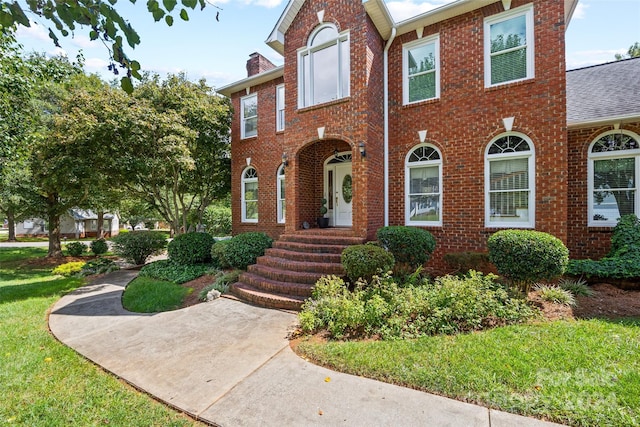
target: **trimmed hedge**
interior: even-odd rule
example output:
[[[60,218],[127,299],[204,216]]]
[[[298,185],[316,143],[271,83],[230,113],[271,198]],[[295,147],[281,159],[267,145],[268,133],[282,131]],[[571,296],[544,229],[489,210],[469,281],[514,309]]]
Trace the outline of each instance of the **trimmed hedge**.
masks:
[[[80,242],[71,242],[66,245],[66,249],[69,255],[72,256],[77,257],[81,256],[86,252],[88,248],[84,243]]]
[[[189,233],[181,234],[175,237],[168,245],[168,256],[171,261],[178,264],[192,265],[204,263],[211,261],[211,249],[215,242],[214,238],[209,233],[190,232]]]
[[[105,239],[101,238],[93,241],[90,244],[90,249],[92,253],[99,256],[107,252],[108,250],[108,245]]]
[[[226,243],[224,247],[224,257],[231,267],[244,270],[250,265],[255,264],[257,257],[264,255],[265,250],[272,246],[273,240],[267,234],[260,232],[247,232],[235,236]]]
[[[361,278],[369,282],[373,276],[381,272],[384,273],[392,269],[395,263],[393,255],[380,247],[372,245],[353,245],[344,249],[341,255],[341,262],[345,270],[347,276],[354,282]]]
[[[530,230],[503,230],[495,233],[488,239],[489,259],[496,267],[499,273],[517,284],[521,285],[523,291],[528,291],[531,283],[542,280],[551,280],[561,275],[565,272],[568,262],[568,250],[562,241],[547,233]]]
[[[435,249],[436,241],[431,233],[420,228],[404,226],[388,226],[379,229],[376,234],[377,239],[381,247],[392,253],[396,263],[405,264],[410,270],[414,270],[426,263]]]
[[[111,239],[114,244],[113,251],[119,256],[137,265],[144,264],[150,255],[159,254],[166,247],[167,243],[166,237],[163,233],[151,231],[137,231],[120,234]]]

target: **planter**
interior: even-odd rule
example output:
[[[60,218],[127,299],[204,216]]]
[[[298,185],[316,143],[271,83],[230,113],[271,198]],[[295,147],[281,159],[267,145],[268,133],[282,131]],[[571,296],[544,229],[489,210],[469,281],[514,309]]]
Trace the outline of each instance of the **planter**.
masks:
[[[329,218],[325,217],[318,217],[317,219],[317,223],[319,228],[328,228],[329,226]]]

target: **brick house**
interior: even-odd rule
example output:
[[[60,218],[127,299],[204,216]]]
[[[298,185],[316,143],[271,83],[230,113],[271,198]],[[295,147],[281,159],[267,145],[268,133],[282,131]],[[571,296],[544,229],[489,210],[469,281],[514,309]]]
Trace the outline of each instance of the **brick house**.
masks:
[[[290,0],[266,43],[284,57],[284,66],[276,67],[259,53],[252,54],[247,64],[248,77],[217,90],[231,98],[235,112],[232,128],[232,190],[233,232],[263,231],[280,240],[266,258],[288,258],[288,262],[269,259],[244,275],[241,281],[247,292],[293,294],[285,283],[315,283],[302,263],[329,262],[326,246],[323,257],[287,255],[311,245],[339,246],[374,239],[376,230],[385,225],[409,225],[427,229],[437,238],[437,247],[428,267],[445,272],[444,253],[486,250],[486,240],[493,232],[506,228],[527,228],[549,232],[566,242],[574,256],[597,256],[605,252],[615,215],[601,216],[600,202],[609,203],[624,191],[637,199],[636,184],[613,195],[598,187],[608,179],[597,174],[595,189],[592,169],[605,169],[615,162],[589,154],[594,140],[613,137],[621,148],[630,140],[639,141],[640,107],[632,114],[600,110],[601,117],[567,103],[567,79],[581,85],[583,72],[565,72],[565,30],[578,0],[459,0],[396,24],[382,0]],[[326,199],[330,229],[320,230],[315,227],[322,199]],[[627,159],[625,165],[637,178],[640,161],[633,172]],[[269,305],[264,294],[252,300]],[[301,270],[297,277],[286,276],[290,270]]]

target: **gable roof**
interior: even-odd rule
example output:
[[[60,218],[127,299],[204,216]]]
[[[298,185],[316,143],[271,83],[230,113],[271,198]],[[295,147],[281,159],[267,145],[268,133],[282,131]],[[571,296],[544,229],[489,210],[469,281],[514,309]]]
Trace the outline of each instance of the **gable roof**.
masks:
[[[613,123],[627,120],[640,120],[640,58],[634,58],[568,71],[566,75],[567,85],[567,121],[568,127],[579,127],[588,125]]]

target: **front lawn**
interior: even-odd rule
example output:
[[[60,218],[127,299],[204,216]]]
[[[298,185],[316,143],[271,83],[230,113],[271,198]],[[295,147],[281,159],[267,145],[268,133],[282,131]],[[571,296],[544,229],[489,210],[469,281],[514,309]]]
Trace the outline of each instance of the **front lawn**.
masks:
[[[123,307],[129,311],[143,313],[151,313],[175,310],[181,307],[183,300],[194,290],[169,281],[156,279],[148,277],[138,277],[128,284],[122,298]]]
[[[483,405],[502,410],[578,426],[640,426],[640,318],[614,321],[602,320],[555,321],[501,327],[481,332],[453,335],[439,335],[410,340],[374,341],[324,341],[307,338],[301,338],[297,351],[305,357],[336,370],[372,378]]]
[[[82,285],[84,280],[76,278],[61,278],[50,273],[52,267],[49,263],[41,262],[46,254],[46,248],[0,248],[0,397],[0,425],[52,426],[86,426],[93,425],[136,426],[190,426],[201,425],[170,409],[128,386],[83,358],[59,342],[49,333],[47,323],[47,310],[64,294]]]

